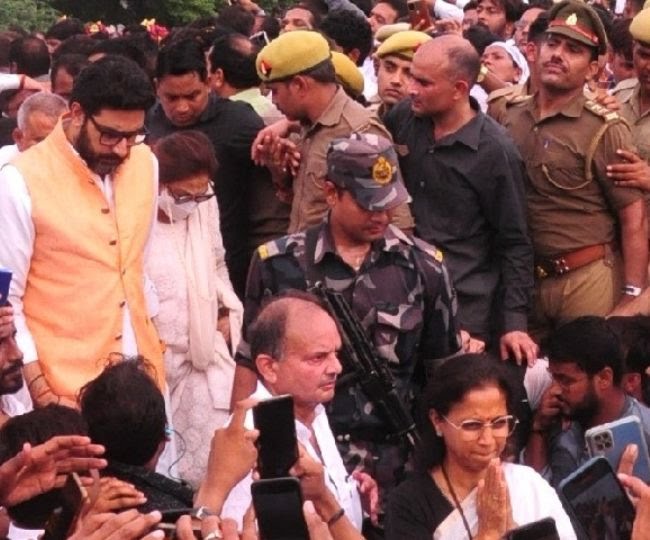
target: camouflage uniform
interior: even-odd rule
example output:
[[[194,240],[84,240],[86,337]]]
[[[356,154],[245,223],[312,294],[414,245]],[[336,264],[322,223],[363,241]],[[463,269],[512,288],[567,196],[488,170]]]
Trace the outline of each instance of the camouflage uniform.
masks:
[[[244,329],[255,319],[264,298],[290,288],[305,290],[320,281],[328,288],[342,293],[367,331],[378,352],[390,364],[402,396],[412,405],[414,392],[425,382],[424,364],[429,360],[447,357],[457,352],[460,346],[456,316],[456,299],[440,251],[420,240],[407,237],[391,224],[381,240],[375,243],[357,273],[338,256],[329,231],[329,223],[327,218],[322,224],[262,245],[253,256],[244,303]],[[374,414],[372,405],[356,386],[339,389],[328,410],[331,425],[347,465],[351,469],[363,462],[363,468],[371,474],[379,473],[377,479],[385,490],[399,481],[407,455],[404,446],[396,441],[386,441],[387,429],[382,420]],[[254,369],[244,342],[236,358],[238,364]]]

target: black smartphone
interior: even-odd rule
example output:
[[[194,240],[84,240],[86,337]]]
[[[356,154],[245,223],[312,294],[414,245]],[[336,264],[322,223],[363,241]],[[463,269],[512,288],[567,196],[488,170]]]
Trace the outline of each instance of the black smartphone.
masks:
[[[303,513],[303,503],[301,489],[298,479],[291,477],[254,481],[251,486],[251,492],[261,540],[309,540],[309,534]]]
[[[62,506],[54,510],[46,523],[42,540],[65,540],[73,530],[82,507],[84,503],[88,498],[88,494],[79,477],[75,472],[68,475],[65,485],[61,490]]]
[[[549,517],[518,527],[507,532],[503,540],[559,540],[559,536],[554,519]]]
[[[261,479],[288,477],[290,469],[298,459],[298,454],[293,403],[293,398],[287,394],[259,402],[253,409],[253,416],[255,427],[260,432],[257,440],[258,456],[258,472]]]
[[[11,281],[12,277],[12,272],[6,269],[0,268],[0,306],[6,305],[8,301],[9,291]]]
[[[622,487],[608,461],[603,457],[595,457],[583,465],[568,477],[560,483],[559,490],[561,496],[564,500],[579,538],[606,538],[614,540],[630,540],[635,510]]]

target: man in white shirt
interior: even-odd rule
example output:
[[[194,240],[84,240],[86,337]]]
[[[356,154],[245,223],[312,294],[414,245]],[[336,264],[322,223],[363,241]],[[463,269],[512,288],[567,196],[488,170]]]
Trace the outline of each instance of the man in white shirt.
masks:
[[[44,139],[54,128],[59,118],[67,109],[67,102],[58,95],[44,92],[39,92],[28,97],[20,106],[17,117],[17,126],[11,135],[16,144],[0,147],[0,168],[19,154]]]
[[[323,404],[330,401],[334,395],[336,380],[342,369],[337,354],[342,345],[336,323],[312,295],[295,291],[275,299],[264,307],[249,331],[250,347],[260,379],[257,389],[252,397],[259,399],[285,394],[293,395],[297,438],[308,454],[324,466],[326,486],[332,492],[352,523],[360,530],[363,518],[359,485],[363,491],[364,505],[372,516],[375,512],[377,496],[376,485],[368,475],[355,473],[348,475],[336,446]],[[250,487],[252,480],[250,475],[233,489],[224,506],[222,516],[240,520],[251,503]],[[248,414],[247,422],[252,429],[252,415]]]

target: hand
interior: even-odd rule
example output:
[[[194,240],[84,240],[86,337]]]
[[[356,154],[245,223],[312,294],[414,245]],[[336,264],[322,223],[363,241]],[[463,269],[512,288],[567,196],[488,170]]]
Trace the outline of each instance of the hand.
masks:
[[[377,483],[369,474],[359,471],[354,471],[351,476],[359,483],[359,492],[361,496],[363,509],[369,516],[373,525],[378,525],[379,513],[379,492]]]
[[[624,187],[638,188],[646,191],[650,191],[650,167],[646,160],[642,159],[638,154],[627,150],[619,149],[616,154],[626,163],[612,163],[607,166],[607,177],[615,182],[615,186]]]
[[[217,331],[223,336],[224,340],[229,347],[231,343],[230,320],[229,315],[226,311],[226,313],[218,317],[217,322]]]
[[[636,444],[628,444],[620,458],[617,470],[617,473],[621,474],[632,475],[635,463],[638,456],[638,448]]]
[[[609,94],[603,89],[597,89],[593,97],[593,101],[611,111],[616,111],[620,110],[621,106],[619,101],[616,97]]]
[[[454,19],[449,18],[445,19],[442,19],[435,21],[434,25],[437,31],[441,33],[450,34],[457,34],[462,36],[462,26],[460,22]]]
[[[207,474],[200,488],[195,503],[202,504],[215,511],[219,511],[229,491],[251,471],[257,461],[257,450],[255,446],[255,441],[260,433],[256,430],[247,430],[244,425],[247,410],[256,404],[256,400],[249,398],[236,404],[230,424],[226,427],[215,431],[212,441],[208,461]]]
[[[473,338],[468,332],[464,330],[460,330],[462,345],[462,349],[464,353],[470,353],[475,354],[481,353],[485,351],[485,342],[477,338]]]
[[[66,479],[66,475],[71,472],[81,472],[91,469],[100,469],[106,466],[106,460],[98,458],[105,452],[102,445],[91,444],[89,437],[79,436],[57,436],[43,444],[33,447],[27,443],[21,452],[0,466],[0,504],[10,506],[14,505],[57,487],[62,487]]]
[[[509,501],[509,495],[507,485],[504,478],[500,460],[496,458],[489,463],[485,478],[479,481],[477,492],[478,538],[500,538],[507,532],[509,523],[513,519],[508,515]]]
[[[304,499],[319,502],[327,497],[330,493],[325,484],[323,466],[312,458],[308,453],[303,446],[299,444],[299,457],[295,465],[290,469],[289,473],[299,479]]]
[[[636,507],[636,514],[633,526],[631,540],[643,540],[647,538],[647,531],[650,530],[650,486],[646,485],[641,479],[623,474],[618,474],[619,479],[630,495],[632,500]]]
[[[0,340],[4,339],[12,335],[14,331],[14,323],[13,306],[7,305],[0,307]]]
[[[541,402],[538,408],[534,413],[532,429],[536,431],[547,431],[556,420],[560,418],[561,408],[561,402],[559,398],[561,394],[561,389],[553,383],[544,393],[542,397]]]
[[[310,540],[333,540],[333,538],[326,523],[316,511],[310,501],[306,501],[303,506],[303,512],[309,533]]]
[[[99,488],[97,497],[92,507],[93,513],[102,513],[115,512],[135,507],[144,504],[147,500],[144,494],[136,489],[133,485],[113,477],[102,477],[99,481]]]
[[[648,288],[638,297],[631,297],[628,295],[623,295],[622,299],[606,317],[619,316],[632,316],[641,314],[650,313],[650,288]]]
[[[266,127],[259,131],[251,146],[251,160],[258,165],[265,165],[261,160],[267,143],[279,137],[286,137],[291,130],[292,124],[289,120],[285,118]]]
[[[502,335],[500,339],[500,354],[503,361],[513,356],[518,366],[521,365],[523,360],[526,360],[528,366],[533,366],[539,355],[539,347],[530,337],[526,332],[518,331],[512,331]]]
[[[78,522],[75,533],[67,540],[161,540],[165,537],[163,531],[159,530],[150,532],[153,527],[161,521],[161,513],[157,511],[146,514],[141,514],[135,510],[129,510],[118,514],[106,513],[98,514],[94,513],[82,515]]]

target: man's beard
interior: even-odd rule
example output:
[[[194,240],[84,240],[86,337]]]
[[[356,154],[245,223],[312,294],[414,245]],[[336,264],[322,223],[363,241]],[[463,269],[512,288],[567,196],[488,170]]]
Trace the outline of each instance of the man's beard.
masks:
[[[579,423],[580,425],[585,426],[590,424],[591,420],[597,412],[599,407],[598,399],[592,387],[581,402],[574,406],[572,408],[568,416],[573,420]]]
[[[81,129],[75,147],[80,156],[87,164],[88,168],[100,176],[104,176],[113,173],[124,160],[113,153],[97,153],[92,149],[87,129],[87,119]]]
[[[22,359],[18,359],[10,362],[8,364],[0,373],[0,395],[4,395],[16,393],[23,385],[23,380],[21,372],[21,368],[23,364]]]

